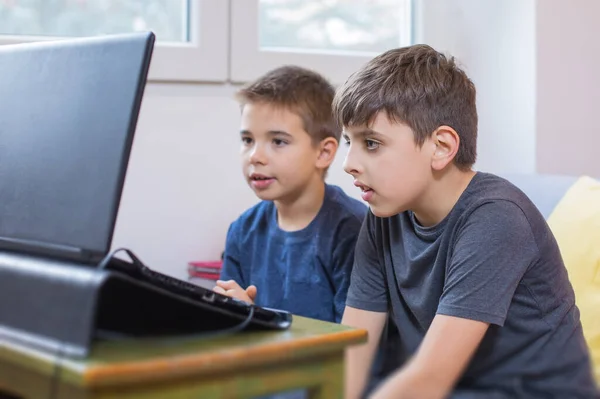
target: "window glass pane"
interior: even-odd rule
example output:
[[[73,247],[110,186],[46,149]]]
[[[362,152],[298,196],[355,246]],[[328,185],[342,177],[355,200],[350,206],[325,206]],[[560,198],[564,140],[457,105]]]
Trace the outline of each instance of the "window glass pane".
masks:
[[[189,25],[188,20],[189,0],[0,0],[0,35],[57,36],[90,36],[148,30],[152,30],[160,41],[185,42],[189,40]]]
[[[410,0],[259,0],[259,33],[260,47],[264,49],[291,49],[324,52],[341,51],[346,52],[377,53],[396,47],[410,44]]]

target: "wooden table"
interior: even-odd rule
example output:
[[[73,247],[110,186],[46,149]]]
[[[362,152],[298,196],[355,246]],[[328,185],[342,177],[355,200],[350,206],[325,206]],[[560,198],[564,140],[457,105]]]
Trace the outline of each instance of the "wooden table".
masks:
[[[30,350],[4,342],[0,343],[0,390],[26,398],[109,398],[113,399],[152,398],[158,399],[201,398],[247,398],[299,388],[308,388],[312,399],[343,399],[343,354],[346,347],[366,341],[367,331],[295,316],[291,329],[283,332],[246,332],[216,338],[178,338],[113,342],[99,342],[95,344],[89,357],[81,360],[69,358],[57,359],[54,355]]]

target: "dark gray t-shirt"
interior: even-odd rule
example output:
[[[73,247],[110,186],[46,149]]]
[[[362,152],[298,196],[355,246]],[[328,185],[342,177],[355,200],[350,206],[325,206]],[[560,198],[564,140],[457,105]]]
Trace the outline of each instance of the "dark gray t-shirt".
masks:
[[[598,398],[592,375],[589,354],[584,340],[573,291],[556,242],[542,215],[522,192],[506,180],[493,175],[479,172],[474,177],[448,216],[434,227],[422,227],[410,211],[388,218],[378,218],[369,212],[359,236],[355,253],[355,260],[347,302],[347,306],[370,311],[389,312],[399,331],[399,338],[395,343],[398,366],[415,352],[437,313],[490,323],[490,327],[473,359],[456,387],[452,398]]]

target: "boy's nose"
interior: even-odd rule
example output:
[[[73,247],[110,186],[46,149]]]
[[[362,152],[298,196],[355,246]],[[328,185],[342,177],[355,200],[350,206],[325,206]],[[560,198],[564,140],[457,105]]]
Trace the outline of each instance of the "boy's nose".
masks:
[[[360,169],[357,162],[356,162],[355,158],[352,154],[352,151],[349,150],[346,155],[343,164],[343,168],[345,172],[355,177],[356,176],[360,174]]]
[[[266,162],[266,157],[263,149],[259,145],[255,145],[252,150],[250,154],[250,163],[253,164],[265,164]]]

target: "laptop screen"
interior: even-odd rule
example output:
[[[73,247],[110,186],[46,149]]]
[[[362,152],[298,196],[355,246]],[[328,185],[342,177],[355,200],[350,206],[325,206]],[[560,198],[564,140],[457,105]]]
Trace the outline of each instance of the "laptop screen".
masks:
[[[62,257],[84,262],[96,261],[109,251],[130,152],[154,42],[153,33],[130,34],[4,46],[0,47],[0,249]]]

